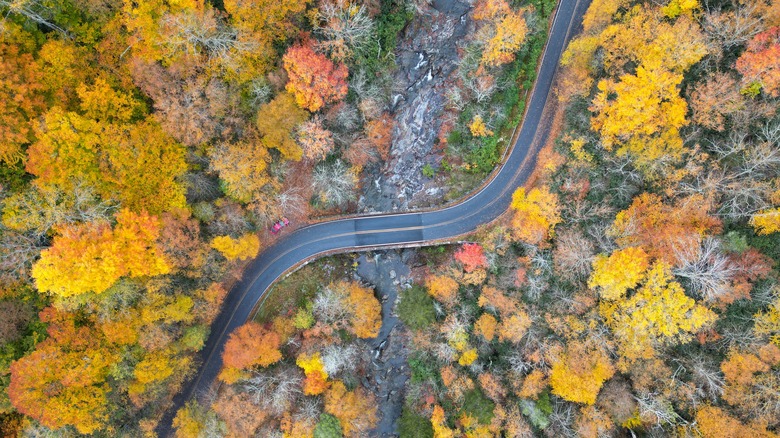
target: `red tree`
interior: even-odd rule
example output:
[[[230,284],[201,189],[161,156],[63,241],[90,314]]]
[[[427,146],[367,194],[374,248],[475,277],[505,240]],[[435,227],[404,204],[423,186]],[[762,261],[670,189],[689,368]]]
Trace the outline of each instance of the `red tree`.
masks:
[[[484,254],[484,250],[481,245],[474,243],[470,244],[464,244],[455,254],[455,259],[463,265],[466,272],[471,272],[488,264]]]
[[[776,97],[780,94],[780,27],[776,26],[756,35],[749,43],[747,49],[736,62],[736,68],[743,76],[743,81],[750,85],[754,83],[760,84],[767,94]]]
[[[313,112],[321,108],[324,104],[338,101],[346,95],[348,70],[344,64],[336,65],[323,54],[316,53],[310,43],[303,45],[295,45],[289,48],[283,58],[283,65],[289,76],[289,81],[286,87],[287,91],[293,94],[299,106]]]

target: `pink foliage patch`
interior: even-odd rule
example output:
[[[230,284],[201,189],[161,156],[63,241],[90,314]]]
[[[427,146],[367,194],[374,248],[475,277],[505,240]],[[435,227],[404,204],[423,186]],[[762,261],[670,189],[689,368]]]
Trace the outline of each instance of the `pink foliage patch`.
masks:
[[[481,245],[474,243],[470,244],[464,244],[455,254],[455,259],[463,265],[466,272],[471,272],[479,268],[484,267],[488,264],[484,254],[484,250]]]

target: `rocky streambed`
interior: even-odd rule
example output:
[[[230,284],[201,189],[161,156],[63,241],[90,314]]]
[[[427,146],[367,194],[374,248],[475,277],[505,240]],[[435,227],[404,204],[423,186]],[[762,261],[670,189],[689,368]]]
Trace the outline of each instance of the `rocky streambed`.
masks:
[[[447,100],[447,93],[453,85],[452,78],[458,63],[458,44],[466,34],[469,22],[469,4],[454,0],[434,0],[415,16],[403,32],[396,51],[396,61],[398,68],[393,78],[392,111],[395,122],[390,157],[380,170],[367,177],[359,204],[360,212],[383,212],[407,210],[421,199],[433,199],[442,197],[444,189],[433,186],[431,179],[424,176],[422,171],[427,163],[436,168],[441,160],[441,151],[435,151],[436,139],[441,128]]]
[[[469,22],[469,4],[453,0],[435,0],[415,16],[404,31],[396,52],[397,71],[394,76],[394,83],[392,112],[395,122],[390,157],[383,167],[367,177],[359,204],[360,212],[384,212],[408,210],[421,201],[434,204],[443,197],[444,189],[433,185],[433,181],[422,174],[426,163],[438,168],[443,152],[435,149],[436,140],[442,126],[447,100],[447,94],[453,84],[452,77],[458,62],[458,44],[466,34]],[[377,396],[379,422],[369,436],[384,437],[397,436],[397,422],[401,415],[405,398],[405,386],[411,375],[407,361],[411,340],[409,331],[395,314],[395,307],[402,290],[411,286],[411,267],[416,255],[416,250],[382,251],[361,255],[358,260],[357,274],[364,282],[372,284],[382,304],[382,324],[379,336],[370,342],[370,348],[366,353],[370,356],[371,368],[361,383]]]
[[[369,436],[390,437],[396,435],[396,423],[401,414],[404,402],[406,383],[410,376],[410,371],[407,363],[408,349],[410,342],[410,333],[396,315],[394,310],[400,291],[411,286],[410,269],[408,265],[415,254],[415,250],[377,252],[361,255],[358,259],[357,275],[364,281],[373,285],[376,293],[382,304],[382,324],[379,335],[370,342],[370,348],[366,353],[371,365],[362,382],[364,386],[375,394],[377,398],[379,422]]]

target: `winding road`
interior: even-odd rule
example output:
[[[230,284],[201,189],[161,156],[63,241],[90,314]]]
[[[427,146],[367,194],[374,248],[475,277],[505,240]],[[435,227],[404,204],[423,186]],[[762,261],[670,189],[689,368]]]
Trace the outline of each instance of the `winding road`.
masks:
[[[578,28],[590,0],[560,0],[551,28],[549,38],[543,54],[537,80],[531,93],[529,103],[517,140],[500,169],[488,184],[462,202],[433,211],[375,215],[342,219],[319,223],[296,230],[266,249],[245,269],[242,280],[233,287],[226,298],[221,312],[213,324],[211,334],[201,354],[202,364],[194,378],[185,383],[183,390],[174,398],[173,405],[161,422],[158,431],[159,436],[169,436],[173,414],[191,397],[205,394],[213,384],[222,365],[221,356],[228,335],[252,316],[259,301],[274,282],[287,271],[305,261],[327,253],[356,251],[381,247],[423,246],[439,242],[474,231],[480,225],[490,222],[507,210],[514,190],[525,182],[532,173],[538,148],[546,142],[551,128],[549,119],[556,104],[555,99],[549,99],[554,78],[560,58],[566,44]]]

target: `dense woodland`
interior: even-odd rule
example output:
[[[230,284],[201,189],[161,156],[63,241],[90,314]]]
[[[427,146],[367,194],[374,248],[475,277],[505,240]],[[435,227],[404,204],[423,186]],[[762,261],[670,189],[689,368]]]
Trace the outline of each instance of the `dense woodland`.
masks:
[[[565,52],[559,94],[566,106],[562,132],[552,148],[541,153],[535,187],[516,191],[505,223],[487,227],[466,244],[439,258],[416,286],[403,293],[397,311],[414,333],[415,355],[409,361],[413,373],[407,389],[407,410],[399,423],[402,434],[429,427],[428,436],[621,436],[625,435],[731,437],[777,436],[780,426],[780,296],[776,267],[780,257],[778,194],[780,170],[780,119],[777,113],[780,58],[780,4],[765,2],[643,2],[595,0],[584,18],[584,31]]]
[[[623,436],[633,433],[653,436],[734,437],[775,436],[780,427],[780,296],[776,266],[780,258],[779,226],[780,120],[777,115],[780,65],[780,5],[762,1],[702,4],[675,0],[669,3],[595,0],[584,19],[584,30],[563,56],[559,95],[566,106],[560,137],[541,153],[534,187],[516,190],[510,210],[502,221],[484,228],[463,245],[423,250],[425,264],[414,285],[403,290],[395,310],[412,334],[405,408],[397,424],[399,436]],[[359,337],[372,337],[378,302],[362,307],[364,334],[357,333],[355,323],[360,305],[346,284],[325,285],[265,327],[278,335],[257,343],[255,357],[238,381],[228,366],[222,380],[231,383],[217,398],[213,409],[193,403],[177,417],[180,432],[244,436],[250,429],[264,436],[364,436],[377,421],[376,401],[360,380]],[[225,413],[225,397],[244,398],[255,414]],[[293,318],[295,330],[280,330],[282,318]],[[236,363],[232,349],[227,350],[225,363]],[[246,342],[236,333],[230,347]],[[265,354],[272,338],[274,355]]]
[[[354,211],[365,170],[388,158],[393,126],[389,100],[398,34],[420,9],[418,3],[401,1],[182,1],[0,0],[0,209],[0,428],[4,436],[151,435],[169,401],[195,369],[194,353],[201,349],[227,290],[245,264],[272,239],[267,227],[284,215],[299,225],[311,217]],[[484,175],[497,163],[500,131],[514,123],[521,78],[529,87],[534,66],[520,61],[540,54],[552,2],[483,7],[464,46],[472,60],[462,66],[463,78],[478,70],[478,84],[459,84],[458,105],[471,107],[472,116],[452,122],[465,132],[449,154],[455,170]],[[266,343],[267,357],[236,357],[221,375],[226,382],[245,381],[250,369],[277,361],[272,349],[287,341],[293,325],[277,331],[254,326],[235,336]],[[358,285],[338,284],[328,297],[350,309],[355,337],[370,337],[373,332],[361,309],[372,307],[373,294]],[[304,360],[315,375],[318,355]]]
[[[388,157],[392,141],[391,78],[398,35],[420,7],[404,1],[184,1],[0,0],[0,208],[0,427],[4,436],[151,436],[170,398],[190,374],[232,279],[271,239],[267,226],[284,215],[296,221],[353,210],[365,171]],[[780,430],[780,124],[780,3],[776,0],[657,1],[594,0],[583,21],[583,32],[564,53],[558,91],[563,113],[558,139],[541,153],[533,186],[518,189],[506,217],[469,237],[464,245],[421,250],[425,265],[394,306],[411,337],[404,411],[397,424],[400,436],[621,436],[631,434],[696,436],[775,436]],[[376,397],[362,382],[366,345],[381,329],[380,302],[370,287],[347,276],[321,283],[274,317],[248,323],[232,334],[225,350],[220,391],[179,411],[174,422],[177,436],[365,436],[377,422]],[[474,24],[461,46],[457,87],[448,95],[452,116],[439,136],[446,160],[430,174],[485,175],[497,164],[503,140],[522,114],[521,90],[529,89],[551,11],[550,1],[477,0],[469,13]]]

